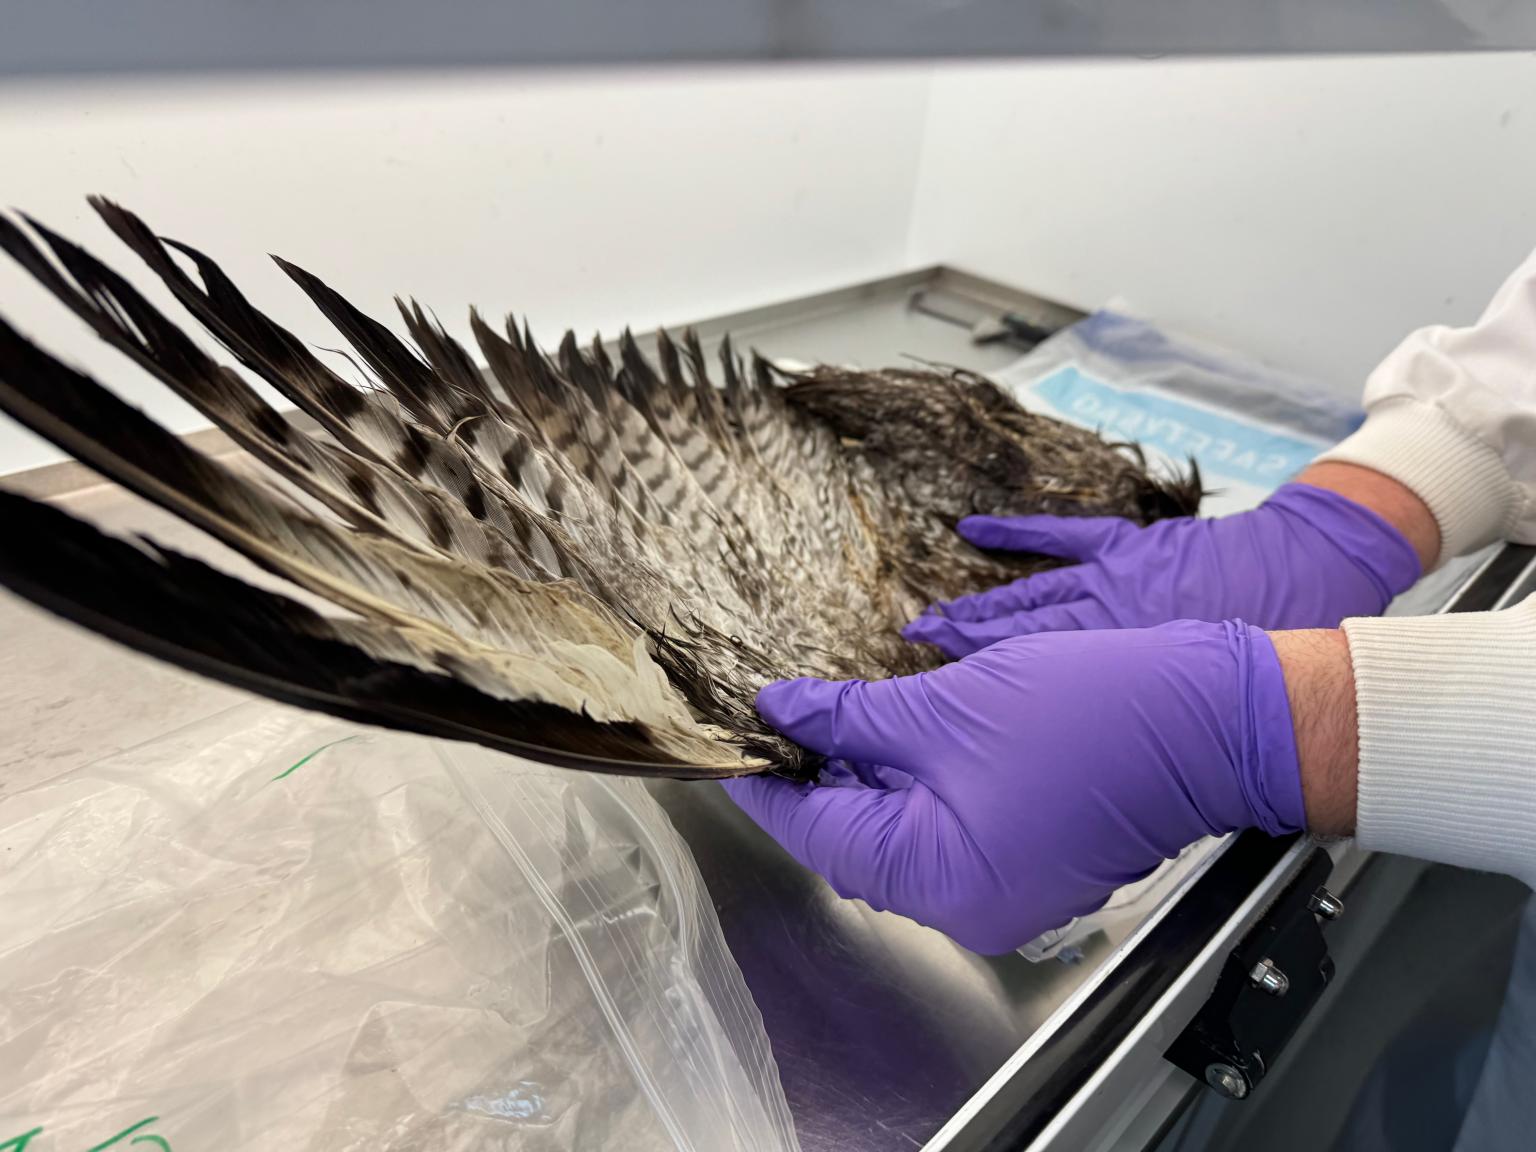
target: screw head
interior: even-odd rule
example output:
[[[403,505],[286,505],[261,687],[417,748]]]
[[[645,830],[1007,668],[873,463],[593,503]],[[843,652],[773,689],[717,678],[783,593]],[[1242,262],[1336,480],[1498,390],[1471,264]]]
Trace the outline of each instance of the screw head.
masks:
[[[1207,1066],[1205,1073],[1205,1080],[1210,1087],[1222,1096],[1232,1099],[1242,1099],[1248,1094],[1249,1088],[1247,1081],[1234,1067],[1224,1063],[1214,1063]]]

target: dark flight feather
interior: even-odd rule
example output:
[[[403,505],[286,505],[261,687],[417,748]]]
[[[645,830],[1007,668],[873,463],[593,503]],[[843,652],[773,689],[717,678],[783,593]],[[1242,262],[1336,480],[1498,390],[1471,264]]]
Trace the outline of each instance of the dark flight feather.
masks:
[[[614,348],[566,335],[552,359],[511,319],[500,333],[474,313],[469,322],[486,369],[419,304],[397,299],[410,344],[298,266],[277,262],[349,342],[373,387],[356,388],[250,303],[207,255],[155,235],[139,218],[106,200],[91,200],[105,221],[233,357],[316,422],[312,433],[273,409],[234,367],[218,362],[109,266],[36,222],[0,219],[0,247],[111,346],[201,411],[267,472],[212,461],[0,320],[0,408],[106,476],[150,499],[330,606],[322,612],[144,540],[127,542],[23,497],[0,494],[0,583],[54,612],[141,651],[267,696],[360,721],[458,739],[587,770],[704,778],[771,770],[804,777],[815,765],[758,719],[752,701],[762,683],[785,676],[880,677],[935,666],[936,652],[901,641],[897,628],[926,604],[1045,568],[1050,560],[984,555],[952,531],[967,513],[1120,515],[1143,521],[1195,512],[1200,481],[1154,479],[1136,450],[1024,411],[982,376],[913,367],[872,372],[826,366],[792,373],[721,343],[718,388],[696,336],[657,334],[653,362],[626,330]]]

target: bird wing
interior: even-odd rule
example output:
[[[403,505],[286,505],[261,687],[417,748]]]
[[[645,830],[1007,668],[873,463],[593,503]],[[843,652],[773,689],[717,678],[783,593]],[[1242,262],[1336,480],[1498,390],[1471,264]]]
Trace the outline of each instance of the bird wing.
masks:
[[[329,436],[305,432],[274,410],[232,368],[217,363],[111,268],[35,222],[41,246],[9,220],[0,221],[0,245],[101,336],[195,406],[284,482],[283,487],[202,455],[91,378],[67,366],[0,320],[0,407],[83,462],[181,517],[273,573],[332,604],[341,620],[316,615],[289,598],[252,589],[234,598],[239,581],[149,545],[131,546],[14,496],[7,498],[9,539],[0,579],[25,596],[136,647],[244,686],[326,709],[393,726],[427,729],[421,710],[406,707],[398,690],[440,677],[475,724],[459,726],[459,736],[550,758],[684,776],[725,776],[798,762],[793,746],[726,731],[702,718],[652,655],[647,628],[665,632],[674,612],[670,587],[638,549],[628,565],[594,568],[586,544],[597,536],[612,550],[614,484],[603,491],[481,400],[475,415],[497,427],[474,447],[439,430],[450,414],[440,377],[401,345],[347,313],[343,329],[371,350],[370,363],[393,387],[361,392],[330,372],[300,342],[248,305],[205,257],[195,261],[206,282],[198,317],[247,364],[318,418]],[[107,557],[134,576],[136,597],[122,600],[122,627],[106,628],[117,588],[64,578],[69,565],[100,572]],[[255,649],[236,640],[255,614],[263,618],[268,651],[293,657],[238,671]],[[196,288],[157,242],[155,268],[188,299]],[[351,668],[323,705],[314,693],[316,670]],[[105,203],[98,206],[116,227],[143,227],[135,219]],[[306,668],[296,645],[322,646],[329,657]],[[284,624],[295,632],[286,649],[275,640]],[[611,582],[626,575],[636,578],[620,595]],[[197,619],[195,632],[171,625]]]
[[[256,587],[146,539],[120,539],[18,495],[0,497],[0,584],[127,645],[245,688],[353,719],[456,738],[589,769],[708,778],[771,770],[804,777],[815,763],[758,718],[752,703],[760,685],[783,676],[884,676],[934,665],[936,652],[903,643],[897,629],[930,599],[994,583],[1045,564],[982,555],[951,531],[965,512],[1075,511],[1143,517],[1194,507],[1186,488],[1162,489],[1131,453],[1023,411],[986,380],[929,370],[783,372],[722,342],[717,388],[697,336],[659,333],[650,359],[627,330],[612,347],[567,336],[550,356],[511,318],[499,329],[472,312],[469,327],[485,367],[417,302],[396,300],[409,343],[300,266],[276,261],[345,339],[368,386],[358,388],[248,300],[210,257],[96,197],[91,206],[235,362],[214,356],[105,262],[35,220],[0,218],[0,247],[99,337],[222,429],[256,467],[209,458],[0,319],[0,409],[117,483],[160,505],[310,597]],[[248,378],[263,380],[309,420],[294,421],[270,405]]]

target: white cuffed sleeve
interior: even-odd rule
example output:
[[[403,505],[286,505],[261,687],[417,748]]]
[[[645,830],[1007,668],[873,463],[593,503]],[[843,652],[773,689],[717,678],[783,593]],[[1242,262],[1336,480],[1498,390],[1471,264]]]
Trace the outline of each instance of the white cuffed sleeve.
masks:
[[[1435,515],[1442,534],[1442,559],[1457,555],[1502,538],[1536,544],[1536,257],[1534,253],[1503,285],[1478,321],[1468,328],[1428,327],[1410,334],[1372,373],[1365,388],[1366,423],[1360,430],[1320,458],[1360,464],[1392,476],[1419,495]]]
[[[1359,722],[1357,840],[1365,848],[1536,879],[1536,601],[1536,597],[1500,612],[1345,620],[1354,672]]]

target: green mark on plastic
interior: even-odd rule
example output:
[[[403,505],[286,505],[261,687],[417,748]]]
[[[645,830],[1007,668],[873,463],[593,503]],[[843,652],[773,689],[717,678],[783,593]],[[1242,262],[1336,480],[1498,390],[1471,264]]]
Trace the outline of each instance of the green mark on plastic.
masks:
[[[127,1128],[103,1142],[90,1148],[86,1152],[101,1152],[141,1129],[158,1121],[158,1116],[151,1116]],[[148,1134],[134,1138],[130,1143],[138,1143],[142,1140],[152,1140],[160,1144],[164,1152],[169,1152],[169,1145],[160,1137]]]
[[[273,782],[284,779],[303,766],[327,749],[336,745],[358,739],[357,734],[330,742],[316,749],[302,758],[283,772],[272,778]],[[93,1148],[92,1152],[97,1152]],[[0,1148],[0,1152],[4,1149]]]
[[[134,1133],[158,1121],[158,1116],[150,1116],[128,1127],[105,1141],[90,1148],[85,1152],[101,1152],[131,1136],[130,1145],[144,1143],[153,1144],[163,1152],[173,1152],[166,1139],[154,1133],[142,1133],[134,1137]],[[24,1152],[31,1140],[45,1130],[41,1125],[0,1144],[0,1152]]]

